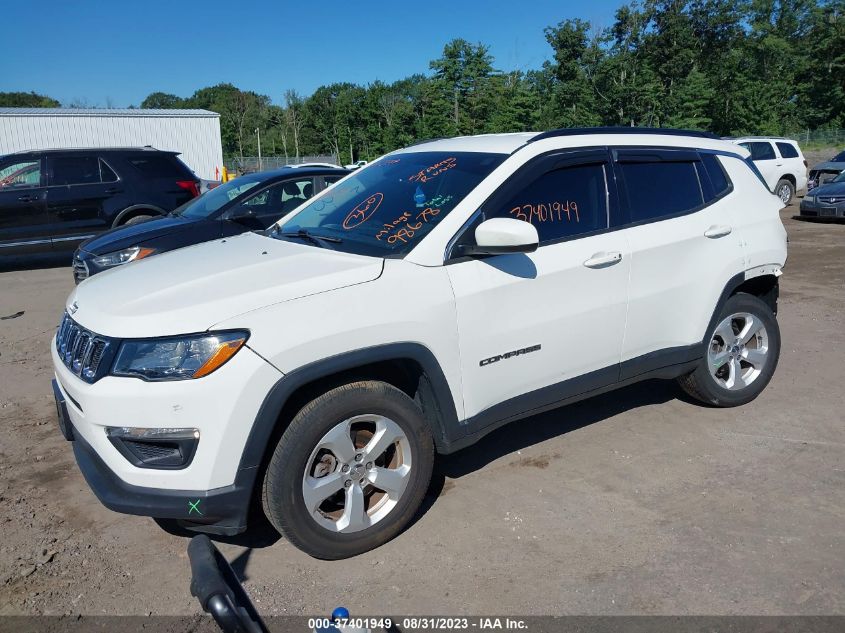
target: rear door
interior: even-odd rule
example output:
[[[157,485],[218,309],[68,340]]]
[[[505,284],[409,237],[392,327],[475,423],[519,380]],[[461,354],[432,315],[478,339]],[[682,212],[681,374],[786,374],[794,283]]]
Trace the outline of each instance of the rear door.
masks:
[[[119,188],[116,175],[95,153],[85,154],[48,154],[46,158],[47,184],[47,217],[53,243],[53,250],[71,250],[81,241],[111,227],[104,212],[104,204]]]
[[[622,350],[622,380],[653,369],[688,361],[701,355],[700,345],[717,301],[728,280],[744,267],[744,253],[735,215],[743,210],[732,208],[732,186],[717,155],[693,151],[652,148],[619,148],[614,150],[614,169],[619,184],[626,234],[631,250],[631,266],[627,325]]]
[[[11,156],[0,162],[0,256],[33,254],[50,249],[50,239],[46,220],[45,203],[46,190],[44,186],[43,158],[31,157],[24,158]]]
[[[807,167],[806,162],[796,143],[785,141],[778,141],[775,144],[781,159],[782,168],[782,174],[790,174],[794,176],[796,181],[796,191],[800,190],[806,187],[807,181]]]

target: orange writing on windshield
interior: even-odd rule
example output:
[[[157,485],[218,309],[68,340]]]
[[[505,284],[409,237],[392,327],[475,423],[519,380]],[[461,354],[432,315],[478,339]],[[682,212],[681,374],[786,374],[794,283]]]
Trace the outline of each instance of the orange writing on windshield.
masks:
[[[378,192],[373,194],[354,207],[345,218],[342,225],[346,230],[350,230],[360,225],[369,219],[376,211],[382,202],[384,197],[382,193]]]
[[[424,183],[431,179],[456,166],[456,157],[449,157],[429,167],[423,169],[409,178],[409,181]]]
[[[556,201],[548,203],[542,203],[532,204],[528,203],[516,206],[508,212],[518,219],[531,223],[568,222],[580,222],[577,202],[568,200],[564,202]]]

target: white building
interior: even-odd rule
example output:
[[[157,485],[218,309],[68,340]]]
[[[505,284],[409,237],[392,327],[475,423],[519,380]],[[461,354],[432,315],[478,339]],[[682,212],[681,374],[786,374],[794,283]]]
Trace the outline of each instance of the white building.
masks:
[[[137,109],[9,108],[0,108],[0,155],[26,150],[55,148],[122,147],[151,146],[159,149],[179,152],[183,161],[201,178],[218,180],[223,166],[219,114],[207,110]]]

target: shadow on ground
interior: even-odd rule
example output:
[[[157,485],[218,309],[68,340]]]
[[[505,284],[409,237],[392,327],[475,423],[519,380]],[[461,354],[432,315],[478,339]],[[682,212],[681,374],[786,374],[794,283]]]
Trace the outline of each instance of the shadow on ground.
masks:
[[[663,403],[675,399],[689,400],[673,380],[649,380],[567,406],[520,420],[495,430],[475,444],[452,455],[440,456],[436,462],[433,477],[420,509],[408,527],[415,523],[428,512],[442,493],[446,478],[456,479],[476,471],[504,456],[636,408]],[[214,541],[247,547],[232,563],[238,576],[245,579],[247,562],[253,550],[271,546],[282,538],[265,517],[258,507],[254,507],[247,532],[233,536],[210,535]],[[169,533],[177,536],[190,537],[196,534],[169,520],[156,520],[159,526]]]

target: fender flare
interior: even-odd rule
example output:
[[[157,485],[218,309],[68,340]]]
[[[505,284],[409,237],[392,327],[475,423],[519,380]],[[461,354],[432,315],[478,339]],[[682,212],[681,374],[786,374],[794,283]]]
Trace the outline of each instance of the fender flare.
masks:
[[[167,214],[166,210],[151,204],[135,204],[119,212],[112,223],[112,227],[116,227],[120,225],[124,217],[140,209],[153,211],[159,215],[163,216]]]
[[[286,374],[271,388],[260,407],[249,433],[240,461],[236,478],[237,483],[247,483],[243,478],[249,478],[253,484],[285,404],[297,389],[316,380],[344,371],[352,370],[372,363],[393,360],[412,360],[419,364],[424,371],[434,395],[439,415],[429,420],[437,447],[448,446],[449,442],[462,433],[462,426],[458,421],[451,390],[439,363],[431,351],[421,343],[403,342],[369,347],[347,352],[309,363]]]

